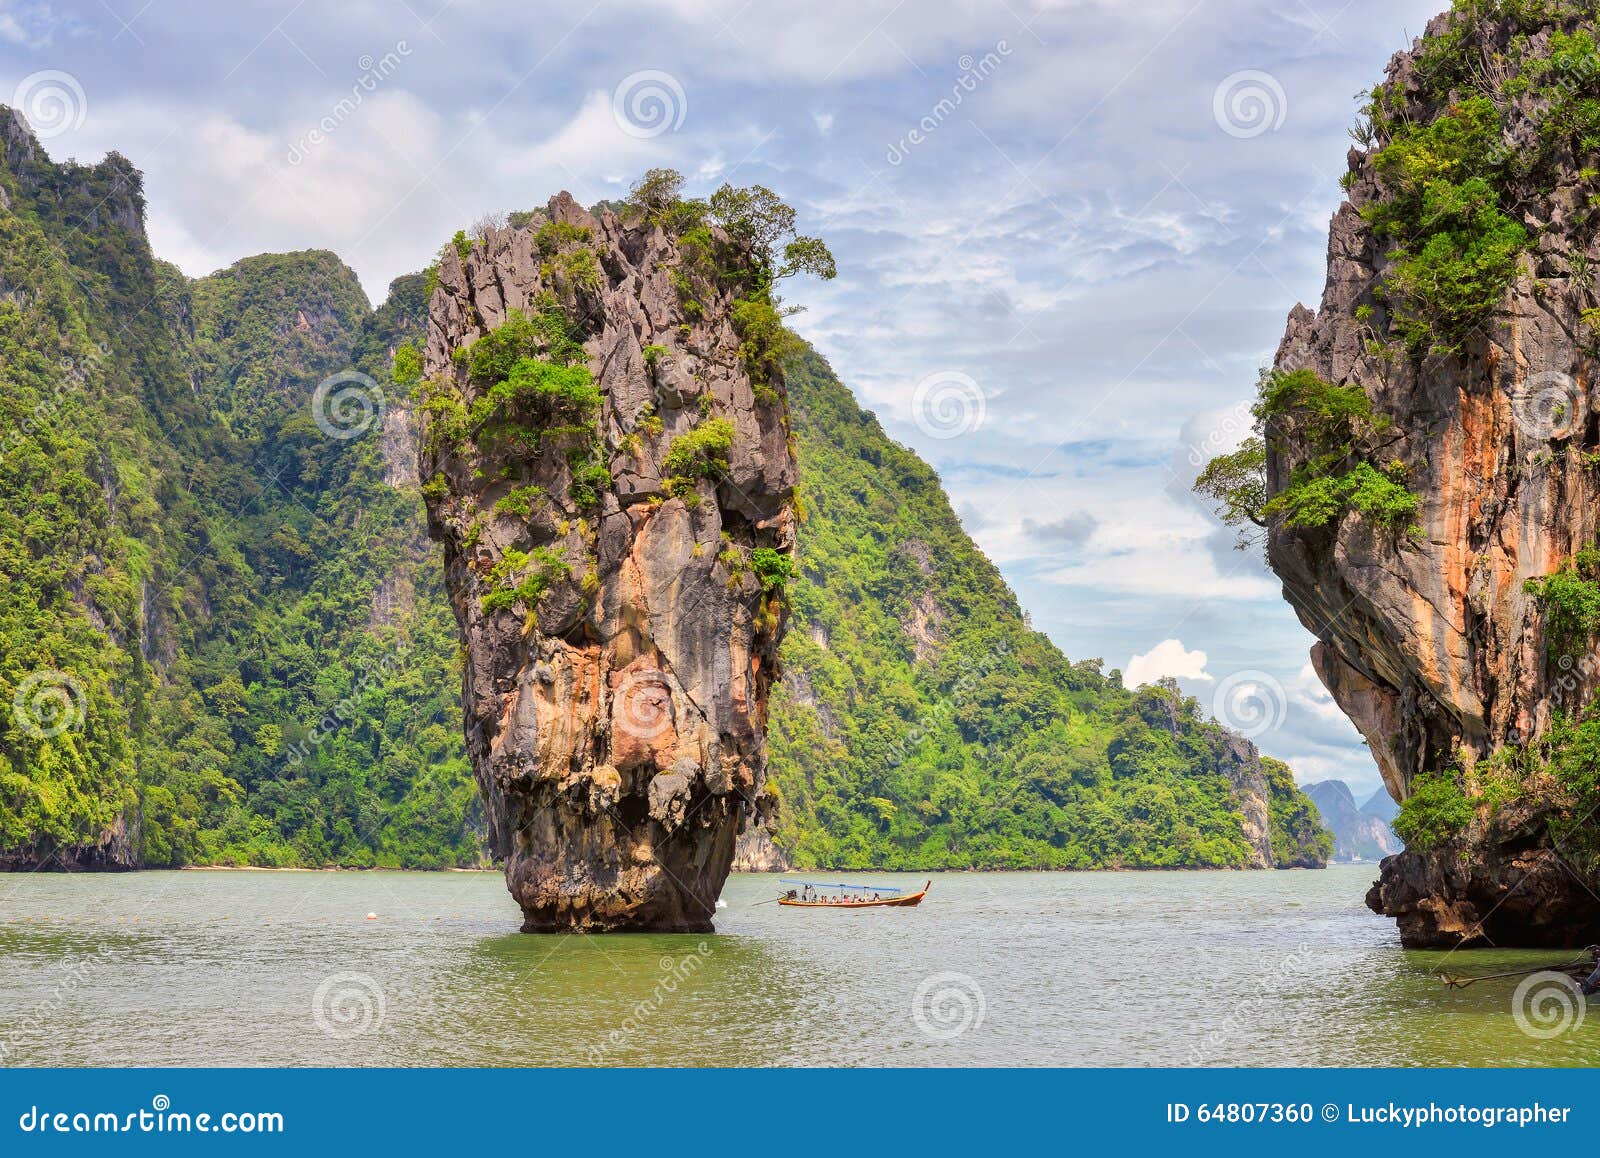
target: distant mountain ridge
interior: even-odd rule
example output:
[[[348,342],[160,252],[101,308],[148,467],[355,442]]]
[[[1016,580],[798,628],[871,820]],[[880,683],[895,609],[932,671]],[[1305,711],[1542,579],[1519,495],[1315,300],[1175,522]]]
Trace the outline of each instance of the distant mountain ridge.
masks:
[[[1386,788],[1381,787],[1370,795],[1361,807],[1362,812],[1377,818],[1391,825],[1400,812],[1400,808]]]
[[[1329,780],[1306,786],[1303,790],[1316,806],[1326,827],[1332,832],[1335,843],[1335,859],[1341,861],[1378,861],[1401,850],[1404,846],[1390,826],[1389,820],[1378,813],[1381,808],[1380,797],[1392,805],[1392,800],[1382,788],[1359,809],[1347,783],[1342,780]]]

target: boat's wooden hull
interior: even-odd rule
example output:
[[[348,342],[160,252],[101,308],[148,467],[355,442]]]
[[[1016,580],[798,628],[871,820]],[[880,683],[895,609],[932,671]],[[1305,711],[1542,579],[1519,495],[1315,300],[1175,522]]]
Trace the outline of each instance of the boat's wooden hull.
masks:
[[[778,905],[789,907],[803,907],[827,909],[857,909],[879,907],[917,907],[927,894],[928,885],[924,889],[916,893],[886,899],[863,901],[842,901],[838,902],[793,900],[783,897],[778,899]]]

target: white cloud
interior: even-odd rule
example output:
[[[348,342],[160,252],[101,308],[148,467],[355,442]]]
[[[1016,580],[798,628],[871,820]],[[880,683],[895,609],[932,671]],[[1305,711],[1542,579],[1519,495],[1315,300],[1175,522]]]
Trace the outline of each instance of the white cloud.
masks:
[[[527,128],[511,118],[496,120],[487,136],[492,143],[488,151],[497,159],[497,174],[506,185],[531,190],[554,182],[582,200],[597,200],[615,193],[651,165],[670,163],[669,146],[663,138],[638,136],[625,132],[618,121],[611,91],[591,91],[568,122],[536,142],[529,142]],[[542,201],[543,196],[531,195],[523,199]],[[694,116],[693,103],[686,110],[687,116]]]
[[[1289,689],[1291,706],[1294,710],[1303,711],[1327,727],[1343,730],[1354,728],[1315,672],[1311,663],[1307,662],[1300,670],[1296,679]]]
[[[1126,687],[1133,689],[1169,676],[1183,679],[1210,681],[1214,678],[1206,671],[1207,656],[1204,651],[1187,649],[1179,639],[1167,639],[1158,644],[1148,652],[1132,656],[1123,672],[1123,682]]]
[[[57,13],[50,4],[37,0],[15,0],[0,4],[0,39],[31,49],[36,49],[49,46],[58,32],[71,36],[83,34],[84,28],[75,16]]]

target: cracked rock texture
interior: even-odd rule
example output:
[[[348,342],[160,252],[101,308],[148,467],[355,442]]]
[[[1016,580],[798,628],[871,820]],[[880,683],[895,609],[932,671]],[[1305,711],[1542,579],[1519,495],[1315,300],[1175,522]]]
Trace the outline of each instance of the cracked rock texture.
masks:
[[[588,368],[603,395],[598,435],[612,480],[595,507],[578,507],[569,496],[570,466],[560,448],[517,453],[469,439],[455,449],[422,446],[420,475],[435,482],[428,502],[430,531],[444,546],[447,585],[464,643],[464,721],[469,754],[486,802],[490,839],[529,932],[579,930],[707,931],[742,828],[761,826],[772,803],[766,788],[765,718],[785,619],[781,597],[764,592],[749,568],[755,548],[793,551],[795,465],[781,383],[762,400],[741,366],[727,291],[706,297],[703,318],[686,317],[672,279],[680,256],[672,238],[650,224],[626,224],[608,209],[592,215],[562,192],[521,228],[489,229],[463,259],[446,246],[431,304],[423,375],[458,390],[469,405],[480,392],[455,354],[549,292],[580,327]],[[735,431],[726,474],[698,482],[692,495],[670,497],[663,484],[661,462],[676,438],[714,417],[730,421]],[[570,567],[531,608],[484,612],[489,572],[508,550],[538,549],[557,553]],[[549,221],[586,230],[600,268],[599,286],[578,285],[538,251],[538,229]],[[527,515],[495,513],[496,502],[529,478],[548,496]]]
[[[1576,551],[1596,541],[1600,477],[1568,448],[1588,453],[1600,446],[1595,409],[1588,404],[1595,363],[1580,346],[1581,312],[1590,302],[1576,269],[1576,191],[1527,190],[1521,215],[1534,241],[1492,324],[1458,354],[1384,359],[1368,343],[1385,323],[1384,303],[1374,295],[1388,260],[1359,211],[1380,194],[1371,151],[1350,151],[1351,193],[1330,224],[1327,285],[1318,311],[1295,307],[1275,362],[1279,369],[1311,368],[1330,382],[1362,385],[1377,411],[1392,418],[1397,441],[1383,453],[1405,462],[1410,489],[1422,495],[1421,537],[1387,534],[1351,513],[1333,529],[1273,529],[1268,557],[1302,623],[1318,637],[1311,660],[1330,693],[1364,736],[1391,795],[1404,802],[1418,777],[1460,761],[1467,768],[1504,745],[1541,735],[1556,712],[1588,704],[1597,686],[1594,664],[1565,670],[1547,659],[1542,611],[1524,582],[1557,571]],[[1461,839],[1433,852],[1408,851],[1385,860],[1368,905],[1396,919],[1406,945],[1567,944],[1597,931],[1600,905],[1590,886],[1561,862],[1537,807],[1480,817]],[[1414,50],[1396,55],[1387,72],[1423,117]],[[1281,491],[1294,465],[1293,454],[1269,454],[1268,490]],[[1512,139],[1529,132],[1537,111],[1513,102],[1505,114]],[[1600,262],[1600,242],[1588,241],[1586,259]],[[1491,39],[1510,34],[1490,24],[1478,33]],[[1362,305],[1374,309],[1371,325],[1356,317]],[[1585,160],[1572,157],[1573,184]],[[1442,16],[1428,28],[1433,36],[1445,27]]]

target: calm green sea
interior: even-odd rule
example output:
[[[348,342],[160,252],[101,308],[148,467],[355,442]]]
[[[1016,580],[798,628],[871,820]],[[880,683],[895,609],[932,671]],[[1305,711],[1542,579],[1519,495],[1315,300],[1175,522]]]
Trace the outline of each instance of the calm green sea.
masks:
[[[971,874],[938,876],[920,909],[822,913],[755,904],[775,894],[773,877],[735,876],[726,888],[716,936],[526,936],[516,933],[517,914],[497,874],[158,872],[113,876],[26,875],[0,878],[0,1053],[7,1064],[40,1065],[1235,1065],[1591,1065],[1600,1062],[1600,1003],[1582,1010],[1564,992],[1529,990],[1519,1012],[1510,981],[1450,992],[1429,976],[1448,955],[1401,952],[1392,927],[1360,904],[1372,868],[1270,873]],[[1530,959],[1525,953],[1455,953],[1447,968],[1479,973]]]

